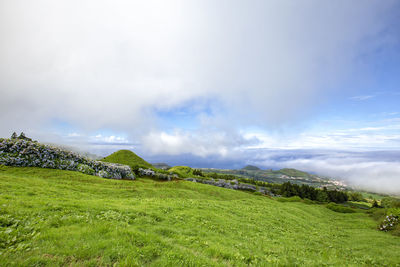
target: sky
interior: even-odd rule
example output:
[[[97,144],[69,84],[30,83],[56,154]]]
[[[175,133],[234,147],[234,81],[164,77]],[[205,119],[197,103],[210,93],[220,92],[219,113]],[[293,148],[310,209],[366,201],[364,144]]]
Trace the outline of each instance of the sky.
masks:
[[[13,131],[22,132],[42,142],[61,144],[102,156],[120,149],[131,149],[151,162],[165,162],[171,165],[189,165],[195,167],[240,168],[248,163],[264,168],[292,167],[345,180],[350,184],[370,190],[400,194],[400,3],[394,0],[336,1],[307,0],[297,1],[235,1],[188,0],[154,1],[44,1],[0,0],[0,137],[9,137]]]

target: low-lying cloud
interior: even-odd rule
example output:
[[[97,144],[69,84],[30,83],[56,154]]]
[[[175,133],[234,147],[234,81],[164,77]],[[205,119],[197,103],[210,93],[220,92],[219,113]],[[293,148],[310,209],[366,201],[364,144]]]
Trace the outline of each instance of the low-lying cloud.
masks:
[[[295,168],[339,179],[344,181],[349,185],[359,189],[370,190],[376,192],[395,194],[400,195],[400,151],[327,151],[305,150],[295,150],[281,151],[259,151],[254,153],[262,156],[252,163],[267,167],[282,168],[284,167]]]

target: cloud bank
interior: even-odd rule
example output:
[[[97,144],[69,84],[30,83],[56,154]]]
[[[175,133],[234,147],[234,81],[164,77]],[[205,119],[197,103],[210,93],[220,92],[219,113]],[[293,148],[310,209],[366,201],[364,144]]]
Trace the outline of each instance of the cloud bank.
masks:
[[[295,151],[291,151],[276,151],[271,153],[267,153],[268,157],[266,159],[255,162],[262,166],[289,167],[310,171],[318,174],[336,178],[343,180],[348,184],[356,188],[378,192],[400,195],[400,163],[399,159],[400,151],[361,151],[357,152],[351,151],[321,151],[309,150]]]
[[[388,15],[395,1],[364,1],[362,5],[356,2],[342,1],[327,2],[315,1],[296,2],[258,1],[145,1],[43,1],[2,1],[0,12],[0,85],[1,91],[0,106],[1,134],[8,134],[11,128],[33,130],[43,128],[55,118],[70,123],[83,130],[94,130],[102,128],[113,128],[137,134],[157,126],[154,122],[154,111],[174,109],[194,99],[218,99],[224,118],[234,123],[276,125],[298,118],[310,112],[309,106],[316,103],[358,67],[357,56],[385,46],[388,38],[385,34]]]

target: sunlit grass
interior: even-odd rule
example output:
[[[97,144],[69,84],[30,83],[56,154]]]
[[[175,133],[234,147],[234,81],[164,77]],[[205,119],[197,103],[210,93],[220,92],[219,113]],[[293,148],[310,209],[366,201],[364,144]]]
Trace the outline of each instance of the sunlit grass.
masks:
[[[0,167],[1,253],[0,264],[4,266],[17,265],[38,265],[107,266],[115,264],[132,266],[139,265],[164,266],[203,266],[294,265],[321,266],[326,265],[349,266],[372,265],[400,265],[400,238],[376,230],[376,222],[364,213],[343,214],[332,211],[321,205],[310,205],[299,202],[280,202],[263,196],[184,181],[161,182],[145,179],[134,181],[115,181],[86,175],[75,172],[34,168]]]

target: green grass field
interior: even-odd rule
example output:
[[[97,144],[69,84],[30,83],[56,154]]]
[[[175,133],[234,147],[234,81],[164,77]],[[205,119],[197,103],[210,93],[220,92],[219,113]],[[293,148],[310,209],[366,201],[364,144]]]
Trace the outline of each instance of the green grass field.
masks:
[[[377,230],[376,222],[363,212],[345,214],[332,211],[321,205],[310,205],[299,202],[281,202],[263,196],[179,180],[170,182],[161,182],[148,179],[139,179],[135,181],[110,180],[68,171],[33,168],[0,167],[0,266],[56,266],[60,265],[75,266],[154,266],[290,266],[400,266],[400,238]]]

